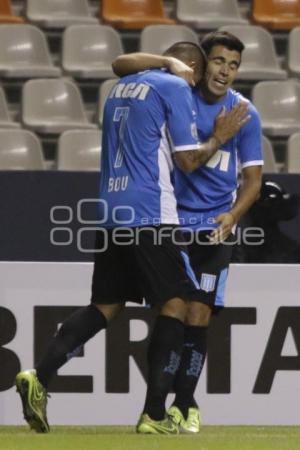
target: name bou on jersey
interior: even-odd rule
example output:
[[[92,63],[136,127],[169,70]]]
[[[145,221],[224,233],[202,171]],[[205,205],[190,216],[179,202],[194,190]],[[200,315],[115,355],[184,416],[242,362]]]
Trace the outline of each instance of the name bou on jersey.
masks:
[[[128,176],[121,176],[119,177],[110,177],[108,181],[108,192],[113,192],[124,191],[127,189],[128,183]]]

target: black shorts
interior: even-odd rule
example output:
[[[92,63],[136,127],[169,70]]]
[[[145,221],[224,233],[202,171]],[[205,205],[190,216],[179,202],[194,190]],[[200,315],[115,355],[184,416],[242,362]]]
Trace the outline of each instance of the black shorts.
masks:
[[[98,304],[108,304],[123,303],[127,301],[142,303],[145,297],[148,304],[163,303],[173,298],[178,297],[184,300],[199,300],[199,291],[196,287],[197,283],[189,261],[181,230],[175,226],[162,225],[157,227],[121,228],[109,230],[102,229],[96,232],[96,247],[92,287],[92,296],[91,301]]]
[[[212,309],[216,309],[224,307],[225,287],[234,244],[234,235],[231,233],[224,243],[216,245],[210,245],[207,236],[212,231],[208,230],[204,230],[191,235],[189,234],[184,234],[192,266],[200,288],[200,302],[209,305]]]

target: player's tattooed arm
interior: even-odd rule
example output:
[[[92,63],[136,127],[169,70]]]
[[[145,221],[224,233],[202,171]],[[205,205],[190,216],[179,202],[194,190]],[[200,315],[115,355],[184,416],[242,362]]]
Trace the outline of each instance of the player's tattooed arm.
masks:
[[[248,111],[248,103],[244,102],[240,102],[230,111],[226,113],[223,109],[215,121],[215,125],[213,135],[206,141],[193,150],[178,152],[176,152],[174,158],[177,165],[185,172],[192,172],[206,163],[227,140],[231,139],[250,118]]]
[[[176,152],[174,155],[174,159],[177,166],[183,171],[188,173],[192,172],[206,163],[210,158],[217,150],[221,146],[221,141],[216,136],[212,136],[204,143],[199,145],[198,149]]]

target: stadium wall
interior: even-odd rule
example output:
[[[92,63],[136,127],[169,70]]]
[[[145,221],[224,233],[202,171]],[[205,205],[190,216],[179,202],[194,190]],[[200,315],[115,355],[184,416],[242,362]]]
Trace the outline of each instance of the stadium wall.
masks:
[[[253,265],[232,265],[226,295],[227,308],[214,319],[210,329],[208,357],[196,396],[202,410],[204,424],[245,425],[300,425],[299,407],[300,395],[300,299],[300,265]],[[106,424],[135,424],[143,406],[145,392],[146,356],[146,343],[154,316],[149,309],[130,304],[126,312],[113,323],[106,333],[102,332],[88,343],[80,353],[61,369],[50,386],[51,398],[49,402],[48,416],[51,424],[97,425]],[[32,367],[42,352],[51,336],[65,317],[75,308],[89,301],[92,264],[68,262],[0,262],[0,425],[17,425],[23,423],[20,400],[15,392],[14,377],[18,370]]]

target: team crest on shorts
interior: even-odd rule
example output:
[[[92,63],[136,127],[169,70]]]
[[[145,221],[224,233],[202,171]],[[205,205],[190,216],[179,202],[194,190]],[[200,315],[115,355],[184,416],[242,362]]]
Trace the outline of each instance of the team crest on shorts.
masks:
[[[210,292],[214,291],[215,287],[216,279],[216,275],[209,274],[203,273],[201,276],[200,289],[204,290],[206,292]]]

